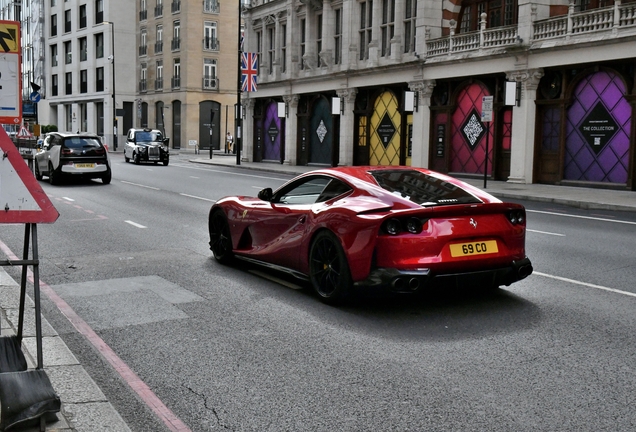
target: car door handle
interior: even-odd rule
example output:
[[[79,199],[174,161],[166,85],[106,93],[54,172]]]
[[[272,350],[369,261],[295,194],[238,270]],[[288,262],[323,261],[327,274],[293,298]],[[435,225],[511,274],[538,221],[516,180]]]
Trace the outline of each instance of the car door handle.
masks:
[[[299,217],[298,222],[302,224],[304,224],[306,220],[306,215],[303,215]]]

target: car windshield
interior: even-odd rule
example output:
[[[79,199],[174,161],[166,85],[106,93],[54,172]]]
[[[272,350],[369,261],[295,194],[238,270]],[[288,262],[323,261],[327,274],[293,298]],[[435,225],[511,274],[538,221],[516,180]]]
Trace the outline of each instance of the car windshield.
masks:
[[[150,131],[140,131],[136,133],[136,141],[141,142],[151,142],[162,141],[162,136],[160,132]]]
[[[87,137],[69,137],[64,140],[64,145],[66,148],[77,149],[98,148],[101,147],[101,143],[97,138]]]
[[[480,203],[481,201],[473,195],[461,188],[444,180],[423,173],[415,170],[376,170],[370,172],[380,186],[385,190],[423,206],[431,206],[457,204],[461,204]]]

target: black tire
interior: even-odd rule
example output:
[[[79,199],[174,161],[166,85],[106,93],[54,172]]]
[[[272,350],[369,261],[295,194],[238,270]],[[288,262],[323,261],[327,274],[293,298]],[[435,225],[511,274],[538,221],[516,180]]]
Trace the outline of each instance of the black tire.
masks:
[[[52,185],[57,185],[61,182],[60,181],[61,174],[56,172],[53,167],[52,164],[49,164],[49,169],[48,173],[49,183]]]
[[[127,157],[125,153],[125,150],[124,153],[124,158],[126,163],[129,163],[130,162],[130,158]]]
[[[215,258],[219,263],[228,264],[232,262],[234,258],[232,247],[232,241],[228,222],[227,218],[222,210],[217,209],[210,215],[209,222],[210,248],[213,253]]]
[[[164,160],[163,163],[164,166],[168,166],[169,164],[169,160]]]
[[[105,175],[101,177],[103,184],[110,184],[112,179],[112,171],[109,169],[108,169]]]
[[[35,163],[35,174],[34,172],[35,178],[39,181],[41,181],[43,177],[43,176],[40,171],[39,168],[37,161]]]
[[[138,165],[142,162],[141,161],[139,153],[133,153],[134,164]]]
[[[328,231],[323,231],[317,234],[311,245],[309,255],[309,264],[310,280],[313,288],[323,302],[329,304],[334,304],[341,303],[349,294],[352,283],[350,271],[346,256],[338,238],[332,233]]]

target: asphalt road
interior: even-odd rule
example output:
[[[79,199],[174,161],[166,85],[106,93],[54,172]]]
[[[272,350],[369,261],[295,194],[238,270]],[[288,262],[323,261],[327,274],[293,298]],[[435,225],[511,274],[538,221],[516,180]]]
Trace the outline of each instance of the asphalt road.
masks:
[[[462,291],[407,296],[361,295],[345,307],[335,308],[321,304],[306,287],[275,281],[249,267],[224,267],[214,261],[208,248],[207,214],[212,201],[229,194],[255,195],[260,188],[280,185],[288,175],[197,165],[175,157],[168,167],[126,164],[116,161],[111,186],[94,181],[54,187],[43,184],[62,216],[55,224],[38,226],[41,279],[63,298],[190,430],[275,431],[420,431],[424,430],[525,431],[627,431],[636,429],[633,396],[636,392],[636,313],[636,261],[636,214],[590,211],[526,202],[528,217],[527,251],[536,269],[532,277],[490,295],[477,295]],[[48,300],[43,299],[44,314],[134,431],[167,430],[165,426]],[[2,240],[15,252],[22,250],[23,227],[2,226]]]

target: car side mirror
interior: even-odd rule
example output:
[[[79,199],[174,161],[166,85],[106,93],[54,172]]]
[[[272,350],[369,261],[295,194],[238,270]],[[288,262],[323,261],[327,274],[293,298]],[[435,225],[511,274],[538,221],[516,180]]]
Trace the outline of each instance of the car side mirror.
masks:
[[[258,198],[264,201],[265,201],[269,202],[272,198],[273,193],[271,188],[264,188],[266,189],[262,189],[258,194]]]
[[[163,139],[163,143],[167,146],[169,146],[169,143],[170,139],[171,138],[167,137]]]

